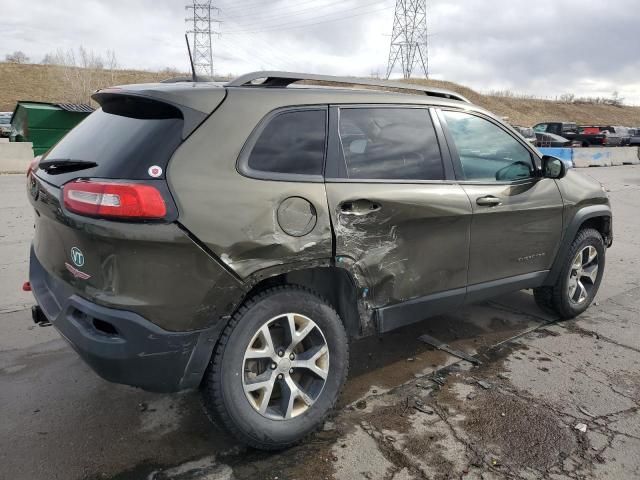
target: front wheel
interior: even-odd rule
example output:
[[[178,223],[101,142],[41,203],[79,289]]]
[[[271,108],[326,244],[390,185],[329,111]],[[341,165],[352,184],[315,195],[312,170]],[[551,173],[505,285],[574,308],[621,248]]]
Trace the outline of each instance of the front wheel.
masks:
[[[562,319],[570,319],[584,312],[592,302],[599,288],[604,271],[606,249],[601,234],[595,229],[587,228],[580,231],[573,242],[566,258],[565,263],[555,285],[542,287],[534,289],[534,297],[539,306],[558,314]]]
[[[233,317],[221,336],[203,381],[204,404],[209,414],[221,423],[240,441],[256,448],[270,450],[286,448],[293,445],[322,425],[323,421],[336,402],[347,375],[348,363],[348,348],[346,332],[338,315],[328,303],[311,291],[294,285],[268,289],[245,303]]]

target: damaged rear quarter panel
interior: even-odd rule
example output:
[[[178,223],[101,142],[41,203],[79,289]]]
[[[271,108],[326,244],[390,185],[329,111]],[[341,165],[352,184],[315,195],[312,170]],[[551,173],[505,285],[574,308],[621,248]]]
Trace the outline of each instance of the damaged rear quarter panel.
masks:
[[[179,210],[181,223],[223,262],[248,284],[254,283],[257,272],[283,265],[330,259],[332,254],[332,236],[324,183],[265,180],[245,177],[236,170],[236,162],[247,139],[258,124],[269,112],[284,106],[295,106],[289,93],[274,89],[268,92],[230,89],[227,98],[218,109],[177,151],[169,165],[168,180]],[[284,232],[278,220],[278,209],[283,202],[292,197],[304,198],[313,206],[317,218],[312,230],[301,236],[290,235]],[[326,96],[308,93],[299,99],[300,105],[321,105]]]

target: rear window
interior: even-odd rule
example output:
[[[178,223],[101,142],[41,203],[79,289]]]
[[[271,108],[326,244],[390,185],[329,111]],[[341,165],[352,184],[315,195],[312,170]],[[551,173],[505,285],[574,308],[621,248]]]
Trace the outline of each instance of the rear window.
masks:
[[[46,154],[43,160],[77,160],[96,163],[96,167],[76,172],[51,175],[42,172],[38,174],[50,176],[53,183],[60,184],[79,176],[86,177],[136,179],[163,178],[169,159],[182,141],[183,120],[181,112],[176,108],[160,102],[125,97],[105,101],[102,106],[79,124]],[[153,166],[161,168],[162,173],[159,177],[154,169],[154,175],[150,175],[149,171]]]
[[[8,117],[0,117],[0,125],[6,125],[10,124],[10,118]]]
[[[324,165],[326,129],[326,110],[295,110],[278,114],[270,120],[259,136],[248,158],[248,166],[251,171],[278,174],[313,175],[322,175]]]

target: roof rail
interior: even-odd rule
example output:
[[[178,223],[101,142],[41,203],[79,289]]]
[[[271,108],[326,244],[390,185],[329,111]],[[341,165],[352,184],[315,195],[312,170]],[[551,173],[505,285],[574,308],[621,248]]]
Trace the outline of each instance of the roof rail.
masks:
[[[225,86],[230,87],[285,87],[296,82],[305,80],[357,85],[389,88],[421,92],[429,96],[444,98],[470,103],[472,103],[463,96],[453,91],[408,83],[395,81],[349,77],[341,77],[325,75],[299,73],[276,71],[258,71],[243,75],[227,83]],[[264,78],[263,82],[257,84],[252,82]]]

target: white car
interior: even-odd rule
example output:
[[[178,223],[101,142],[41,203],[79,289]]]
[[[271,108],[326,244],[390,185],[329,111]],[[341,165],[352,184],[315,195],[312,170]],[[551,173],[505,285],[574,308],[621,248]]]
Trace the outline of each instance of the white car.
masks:
[[[0,112],[0,137],[10,137],[11,127],[12,112]]]

